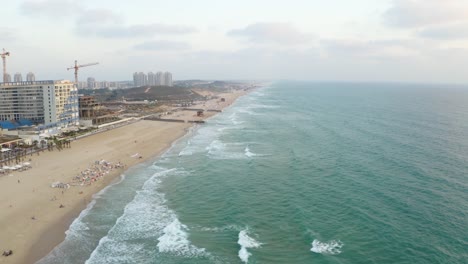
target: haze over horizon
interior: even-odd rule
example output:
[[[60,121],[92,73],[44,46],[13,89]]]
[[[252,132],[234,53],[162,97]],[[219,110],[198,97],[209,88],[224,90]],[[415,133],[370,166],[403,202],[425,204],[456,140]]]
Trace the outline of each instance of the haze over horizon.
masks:
[[[468,83],[468,12],[468,0],[357,0],[353,1],[331,0],[326,2],[315,0],[272,1],[260,0],[217,1],[211,0],[190,1],[186,0],[162,1],[136,0],[132,1],[90,0],[15,0],[2,3],[3,10],[0,28],[0,47],[12,53],[7,59],[7,70],[9,74],[35,72],[37,79],[73,79],[73,73],[65,68],[72,66],[75,59],[80,63],[100,62],[99,66],[83,69],[80,73],[81,82],[91,75],[98,80],[130,80],[134,71],[171,71],[175,80],[188,79],[284,79],[350,81],[372,81]]]

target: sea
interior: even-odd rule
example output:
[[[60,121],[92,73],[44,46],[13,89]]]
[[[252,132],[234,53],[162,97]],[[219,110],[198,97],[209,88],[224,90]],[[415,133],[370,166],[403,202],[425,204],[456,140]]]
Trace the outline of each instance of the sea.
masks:
[[[280,81],[263,86],[238,99],[234,104],[202,125],[194,127],[161,156],[128,169],[113,183],[97,194],[66,232],[66,239],[38,263],[85,263],[89,264],[116,263],[163,263],[173,264],[218,263],[431,263],[468,263],[468,87],[459,85],[384,83],[345,83]]]

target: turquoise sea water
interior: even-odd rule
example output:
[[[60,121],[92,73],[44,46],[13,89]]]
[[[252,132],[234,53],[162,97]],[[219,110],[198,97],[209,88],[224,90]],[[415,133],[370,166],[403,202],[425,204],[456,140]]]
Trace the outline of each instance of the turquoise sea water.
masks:
[[[118,182],[102,191],[67,231],[67,239],[39,263],[310,263],[468,263],[468,88],[444,85],[368,84],[280,82],[257,90],[240,99],[231,107],[208,121],[205,125],[195,128],[159,159],[128,169]]]

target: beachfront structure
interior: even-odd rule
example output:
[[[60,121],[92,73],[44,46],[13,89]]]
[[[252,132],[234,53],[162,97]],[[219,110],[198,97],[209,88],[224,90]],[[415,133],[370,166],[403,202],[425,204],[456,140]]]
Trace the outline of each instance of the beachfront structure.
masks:
[[[40,81],[0,83],[0,121],[4,121],[2,126],[11,126],[2,128],[15,128],[14,123],[36,123],[48,127],[65,127],[78,124],[79,119],[78,98],[77,89],[72,82],[64,80],[58,81]]]
[[[80,119],[91,119],[95,117],[100,107],[99,103],[96,101],[95,97],[91,96],[86,96],[82,95],[84,96],[79,96],[79,113]]]

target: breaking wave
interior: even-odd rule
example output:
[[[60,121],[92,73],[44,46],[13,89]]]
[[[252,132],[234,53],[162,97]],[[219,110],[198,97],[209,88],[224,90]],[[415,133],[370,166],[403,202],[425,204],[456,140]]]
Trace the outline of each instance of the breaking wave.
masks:
[[[323,254],[332,255],[336,255],[341,253],[341,249],[344,245],[341,241],[337,240],[333,240],[328,242],[322,242],[318,240],[314,239],[313,243],[312,241],[312,246],[311,251],[316,253]]]
[[[248,252],[247,248],[259,248],[261,245],[261,243],[257,241],[253,238],[248,235],[249,233],[247,229],[246,229],[239,232],[239,236],[238,243],[241,247],[239,251],[238,255],[242,262],[247,263],[249,258],[252,254],[253,253]]]
[[[172,176],[187,173],[180,169],[169,169],[154,174],[150,179],[146,181],[143,187],[129,204],[125,208],[123,213],[109,231],[107,235],[100,240],[98,245],[89,258],[85,263],[108,263],[125,262],[132,259],[134,260],[143,255],[148,256],[154,254],[154,249],[151,245],[157,244],[160,253],[167,253],[179,256],[188,257],[199,256],[204,254],[204,249],[199,249],[190,244],[186,230],[188,230],[186,226],[180,223],[175,212],[166,205],[166,201],[164,193],[158,191],[162,179],[170,175]]]
[[[180,223],[177,218],[164,228],[163,232],[164,234],[158,238],[158,243],[157,245],[160,252],[166,253],[170,253],[178,255],[187,256],[198,256],[206,254],[205,249],[200,249],[190,244],[186,230],[188,230],[187,226]]]

